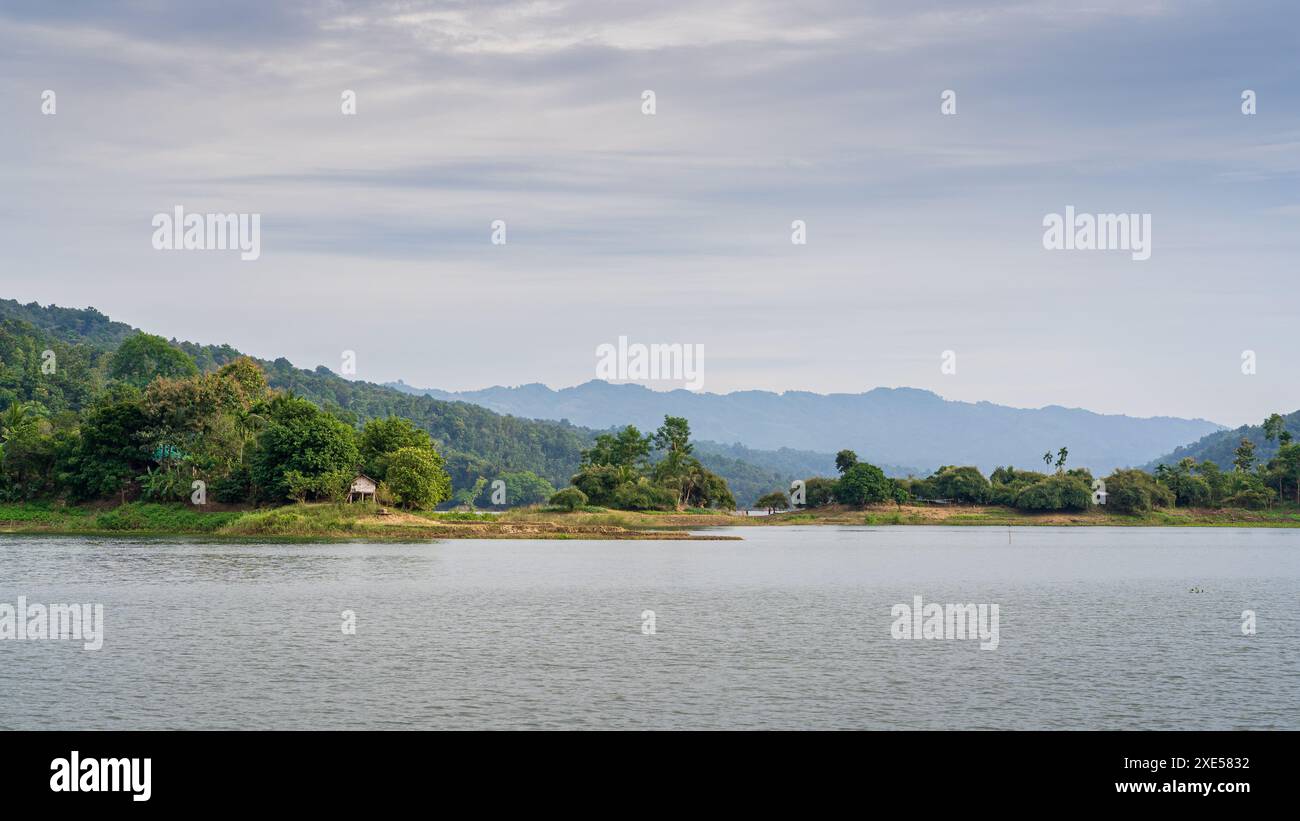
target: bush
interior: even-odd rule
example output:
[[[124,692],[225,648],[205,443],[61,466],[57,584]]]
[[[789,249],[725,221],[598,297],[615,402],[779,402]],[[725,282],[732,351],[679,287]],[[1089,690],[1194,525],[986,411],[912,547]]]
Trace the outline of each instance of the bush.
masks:
[[[579,508],[588,505],[588,496],[576,487],[566,487],[553,494],[549,500],[550,504],[572,512]]]
[[[1173,493],[1166,487],[1155,480],[1151,475],[1139,470],[1117,470],[1103,480],[1107,492],[1106,507],[1122,513],[1146,513],[1157,507],[1167,507],[1173,504],[1174,498]]]
[[[991,493],[990,483],[975,466],[947,466],[940,469],[927,480],[927,489],[937,497],[963,503],[982,504],[989,500]]]
[[[250,500],[253,493],[251,471],[247,465],[238,465],[225,476],[214,481],[212,485],[213,496],[218,502],[228,504],[237,504]]]
[[[1223,500],[1224,506],[1258,510],[1268,507],[1272,502],[1275,493],[1270,489],[1260,488],[1258,489],[1249,489],[1240,491],[1228,497]]]
[[[677,505],[677,497],[672,491],[652,483],[643,478],[635,482],[624,483],[615,489],[612,500],[613,507],[625,510],[675,510]]]
[[[1092,502],[1092,490],[1080,477],[1058,474],[1030,485],[1019,492],[1016,498],[1016,507],[1025,510],[1046,511],[1069,510],[1086,510]]]

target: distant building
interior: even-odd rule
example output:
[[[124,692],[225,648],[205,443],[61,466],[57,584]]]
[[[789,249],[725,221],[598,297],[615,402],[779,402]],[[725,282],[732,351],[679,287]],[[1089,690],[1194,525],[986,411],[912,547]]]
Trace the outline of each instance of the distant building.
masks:
[[[365,502],[367,495],[371,501],[375,501],[375,495],[377,488],[377,483],[369,477],[363,474],[357,474],[350,486],[348,497],[348,501],[352,502],[355,498]]]

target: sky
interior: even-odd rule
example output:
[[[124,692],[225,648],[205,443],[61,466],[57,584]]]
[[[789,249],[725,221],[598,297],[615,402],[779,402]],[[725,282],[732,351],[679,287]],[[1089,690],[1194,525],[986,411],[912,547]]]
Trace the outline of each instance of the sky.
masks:
[[[357,378],[455,390],[541,382],[559,388],[596,378],[598,346],[618,341],[704,346],[703,390],[858,392],[881,386],[924,387],[950,399],[1203,418],[1232,426],[1300,408],[1296,321],[1300,238],[1300,11],[1293,2],[861,2],[324,2],[17,2],[0,5],[0,297],[96,309],[154,333],[340,371],[351,350]],[[180,206],[187,212],[260,214],[260,257],[246,261],[230,250],[155,250],[152,218]],[[1079,212],[1150,214],[1152,257],[1137,261],[1125,250],[1046,250],[1043,219],[1070,206]],[[806,244],[791,243],[793,221],[806,224]],[[956,114],[941,113],[944,91],[955,92]],[[1256,114],[1243,114],[1242,92],[1255,92]],[[492,243],[493,221],[505,221],[506,243]],[[341,111],[346,90],[355,92],[356,114]],[[1243,351],[1254,351],[1255,373],[1243,373]],[[654,114],[643,113],[643,91],[654,91]],[[43,113],[44,91],[54,91],[55,113]]]

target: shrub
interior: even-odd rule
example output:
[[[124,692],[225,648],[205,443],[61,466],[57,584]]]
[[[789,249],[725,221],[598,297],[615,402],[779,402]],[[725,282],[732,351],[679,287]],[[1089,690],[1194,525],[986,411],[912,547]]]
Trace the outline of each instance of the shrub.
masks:
[[[1092,502],[1092,490],[1080,477],[1058,474],[1032,484],[1020,491],[1016,498],[1016,507],[1026,510],[1048,511],[1065,510],[1086,510]]]
[[[965,503],[982,504],[989,500],[991,493],[990,483],[975,466],[945,466],[930,477],[928,487],[937,497]]]
[[[549,500],[550,504],[564,509],[571,512],[588,504],[588,496],[576,487],[566,487],[553,494]]]

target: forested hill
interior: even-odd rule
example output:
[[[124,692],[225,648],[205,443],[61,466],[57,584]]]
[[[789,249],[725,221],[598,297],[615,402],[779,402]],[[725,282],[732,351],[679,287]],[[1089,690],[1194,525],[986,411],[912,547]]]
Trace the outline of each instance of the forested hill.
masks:
[[[1154,460],[1144,468],[1152,471],[1159,464],[1176,465],[1189,456],[1198,462],[1212,461],[1224,470],[1232,470],[1236,451],[1244,437],[1255,445],[1255,460],[1264,465],[1277,454],[1280,446],[1278,439],[1268,440],[1262,424],[1243,426],[1210,434],[1189,444],[1176,448],[1171,452]],[[1296,411],[1282,417],[1287,431],[1300,441],[1300,411]]]
[[[403,416],[433,435],[447,461],[447,468],[457,486],[510,470],[531,470],[561,487],[578,468],[580,451],[589,445],[595,433],[563,422],[540,422],[495,413],[470,403],[441,401],[402,393],[376,384],[346,380],[321,366],[312,371],[297,368],[284,358],[268,361],[254,358],[265,372],[269,385],[312,401],[346,421],[361,422],[373,417]],[[0,408],[16,399],[39,401],[52,412],[81,409],[103,384],[102,362],[123,340],[139,331],[90,308],[81,310],[0,300]],[[210,372],[243,355],[230,345],[205,345],[176,341],[204,372]],[[42,349],[55,350],[59,367],[52,376],[44,376],[38,368]]]
[[[273,361],[257,360],[272,388],[290,391],[353,423],[390,415],[408,418],[432,435],[447,461],[447,469],[456,488],[474,484],[475,478],[497,476],[509,471],[529,470],[562,488],[578,468],[581,451],[590,446],[597,432],[562,421],[538,421],[494,412],[475,404],[409,394],[376,384],[344,379],[322,366],[310,371],[298,368],[282,357]],[[0,409],[16,400],[40,402],[51,414],[82,410],[104,386],[107,360],[121,342],[140,331],[92,308],[74,309],[0,300]],[[719,450],[701,454],[701,462],[727,480],[741,504],[803,476],[790,471],[788,455],[774,455],[774,465],[756,465]],[[175,341],[204,372],[211,372],[242,355],[230,345],[205,345]],[[51,374],[42,373],[41,362],[44,350],[54,351],[59,366]]]

